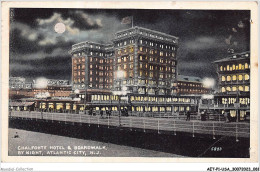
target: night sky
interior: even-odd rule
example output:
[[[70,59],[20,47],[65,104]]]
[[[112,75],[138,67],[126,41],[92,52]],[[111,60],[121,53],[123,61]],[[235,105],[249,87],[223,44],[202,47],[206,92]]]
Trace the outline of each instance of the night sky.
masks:
[[[117,31],[131,27],[131,25],[125,25],[121,24],[122,17],[133,16],[134,20],[134,26],[139,26],[166,33],[179,37],[179,48],[177,54],[179,69],[179,74],[186,75],[197,76],[202,78],[207,77],[217,78],[215,66],[212,62],[218,59],[224,58],[228,55],[227,51],[230,47],[236,52],[249,51],[250,31],[250,11],[235,10],[213,10],[131,10],[127,9],[123,10],[79,9],[36,9],[11,9],[11,16],[10,45],[10,76],[19,76],[31,79],[39,77],[44,77],[52,79],[71,79],[71,58],[68,52],[73,44],[84,41],[91,41],[103,43],[109,43]],[[66,27],[66,31],[61,34],[54,32],[54,25],[60,22],[64,23]]]

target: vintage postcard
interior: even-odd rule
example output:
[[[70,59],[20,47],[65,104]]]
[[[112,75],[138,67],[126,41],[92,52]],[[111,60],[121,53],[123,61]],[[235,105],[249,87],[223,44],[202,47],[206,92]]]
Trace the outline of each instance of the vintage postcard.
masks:
[[[2,162],[8,162],[258,162],[258,72],[257,2],[81,2],[2,2],[2,79],[1,83],[2,93]]]

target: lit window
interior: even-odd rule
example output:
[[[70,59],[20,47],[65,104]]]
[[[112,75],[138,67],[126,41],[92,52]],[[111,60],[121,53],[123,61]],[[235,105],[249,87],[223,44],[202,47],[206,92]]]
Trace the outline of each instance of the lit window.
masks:
[[[225,76],[222,76],[222,81],[225,81]]]
[[[243,86],[239,86],[239,91],[243,91]]]
[[[223,66],[220,66],[220,71],[224,70],[223,69]]]
[[[237,87],[232,87],[232,91],[237,91]]]
[[[240,81],[244,78],[243,77],[242,75],[239,75],[239,79]]]
[[[233,75],[232,79],[233,81],[237,79],[236,75]]]
[[[228,86],[226,89],[226,91],[231,91],[231,87]]]
[[[227,66],[227,71],[231,70],[230,69],[230,66],[228,64]]]
[[[140,56],[139,59],[142,60],[142,56]]]
[[[233,66],[233,70],[237,69],[235,68],[235,64],[233,64],[232,68]]]
[[[242,68],[242,64],[239,64],[239,70],[243,69]]]
[[[227,81],[230,81],[231,80],[231,76],[227,76]]]
[[[249,86],[245,86],[245,91],[249,91]]]
[[[140,47],[140,51],[143,51],[143,47]]]
[[[245,63],[245,69],[248,69],[249,68],[248,63]]]
[[[249,75],[247,74],[245,74],[245,80],[249,80]]]

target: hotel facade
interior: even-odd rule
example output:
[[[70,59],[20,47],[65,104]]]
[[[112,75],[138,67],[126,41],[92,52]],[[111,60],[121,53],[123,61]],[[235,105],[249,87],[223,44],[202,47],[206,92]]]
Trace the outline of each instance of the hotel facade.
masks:
[[[108,110],[106,109],[118,110],[118,108],[126,108],[131,111],[150,112],[175,112],[196,111],[197,103],[194,94],[178,95],[176,83],[177,79],[177,60],[176,56],[178,47],[178,38],[174,36],[141,27],[133,27],[128,29],[117,32],[111,44],[100,44],[87,41],[73,45],[69,52],[72,56],[72,78],[73,90],[79,90],[79,96],[82,100],[79,105],[81,109],[92,107],[98,110]],[[119,102],[122,106],[118,107]]]

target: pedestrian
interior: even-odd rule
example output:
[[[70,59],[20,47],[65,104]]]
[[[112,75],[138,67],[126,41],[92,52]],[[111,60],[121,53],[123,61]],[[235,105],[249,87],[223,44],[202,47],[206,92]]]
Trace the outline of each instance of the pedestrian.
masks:
[[[186,121],[190,121],[190,115],[191,115],[189,110],[186,114],[187,116]]]
[[[230,112],[229,110],[227,114],[228,122],[231,122],[231,117]]]
[[[225,122],[229,122],[228,116],[228,112],[227,109],[224,113]]]
[[[103,116],[103,110],[100,111],[101,119]]]
[[[92,116],[93,110],[94,109],[90,108],[89,113],[90,116]]]
[[[128,116],[128,111],[126,107],[125,110],[125,116]]]

